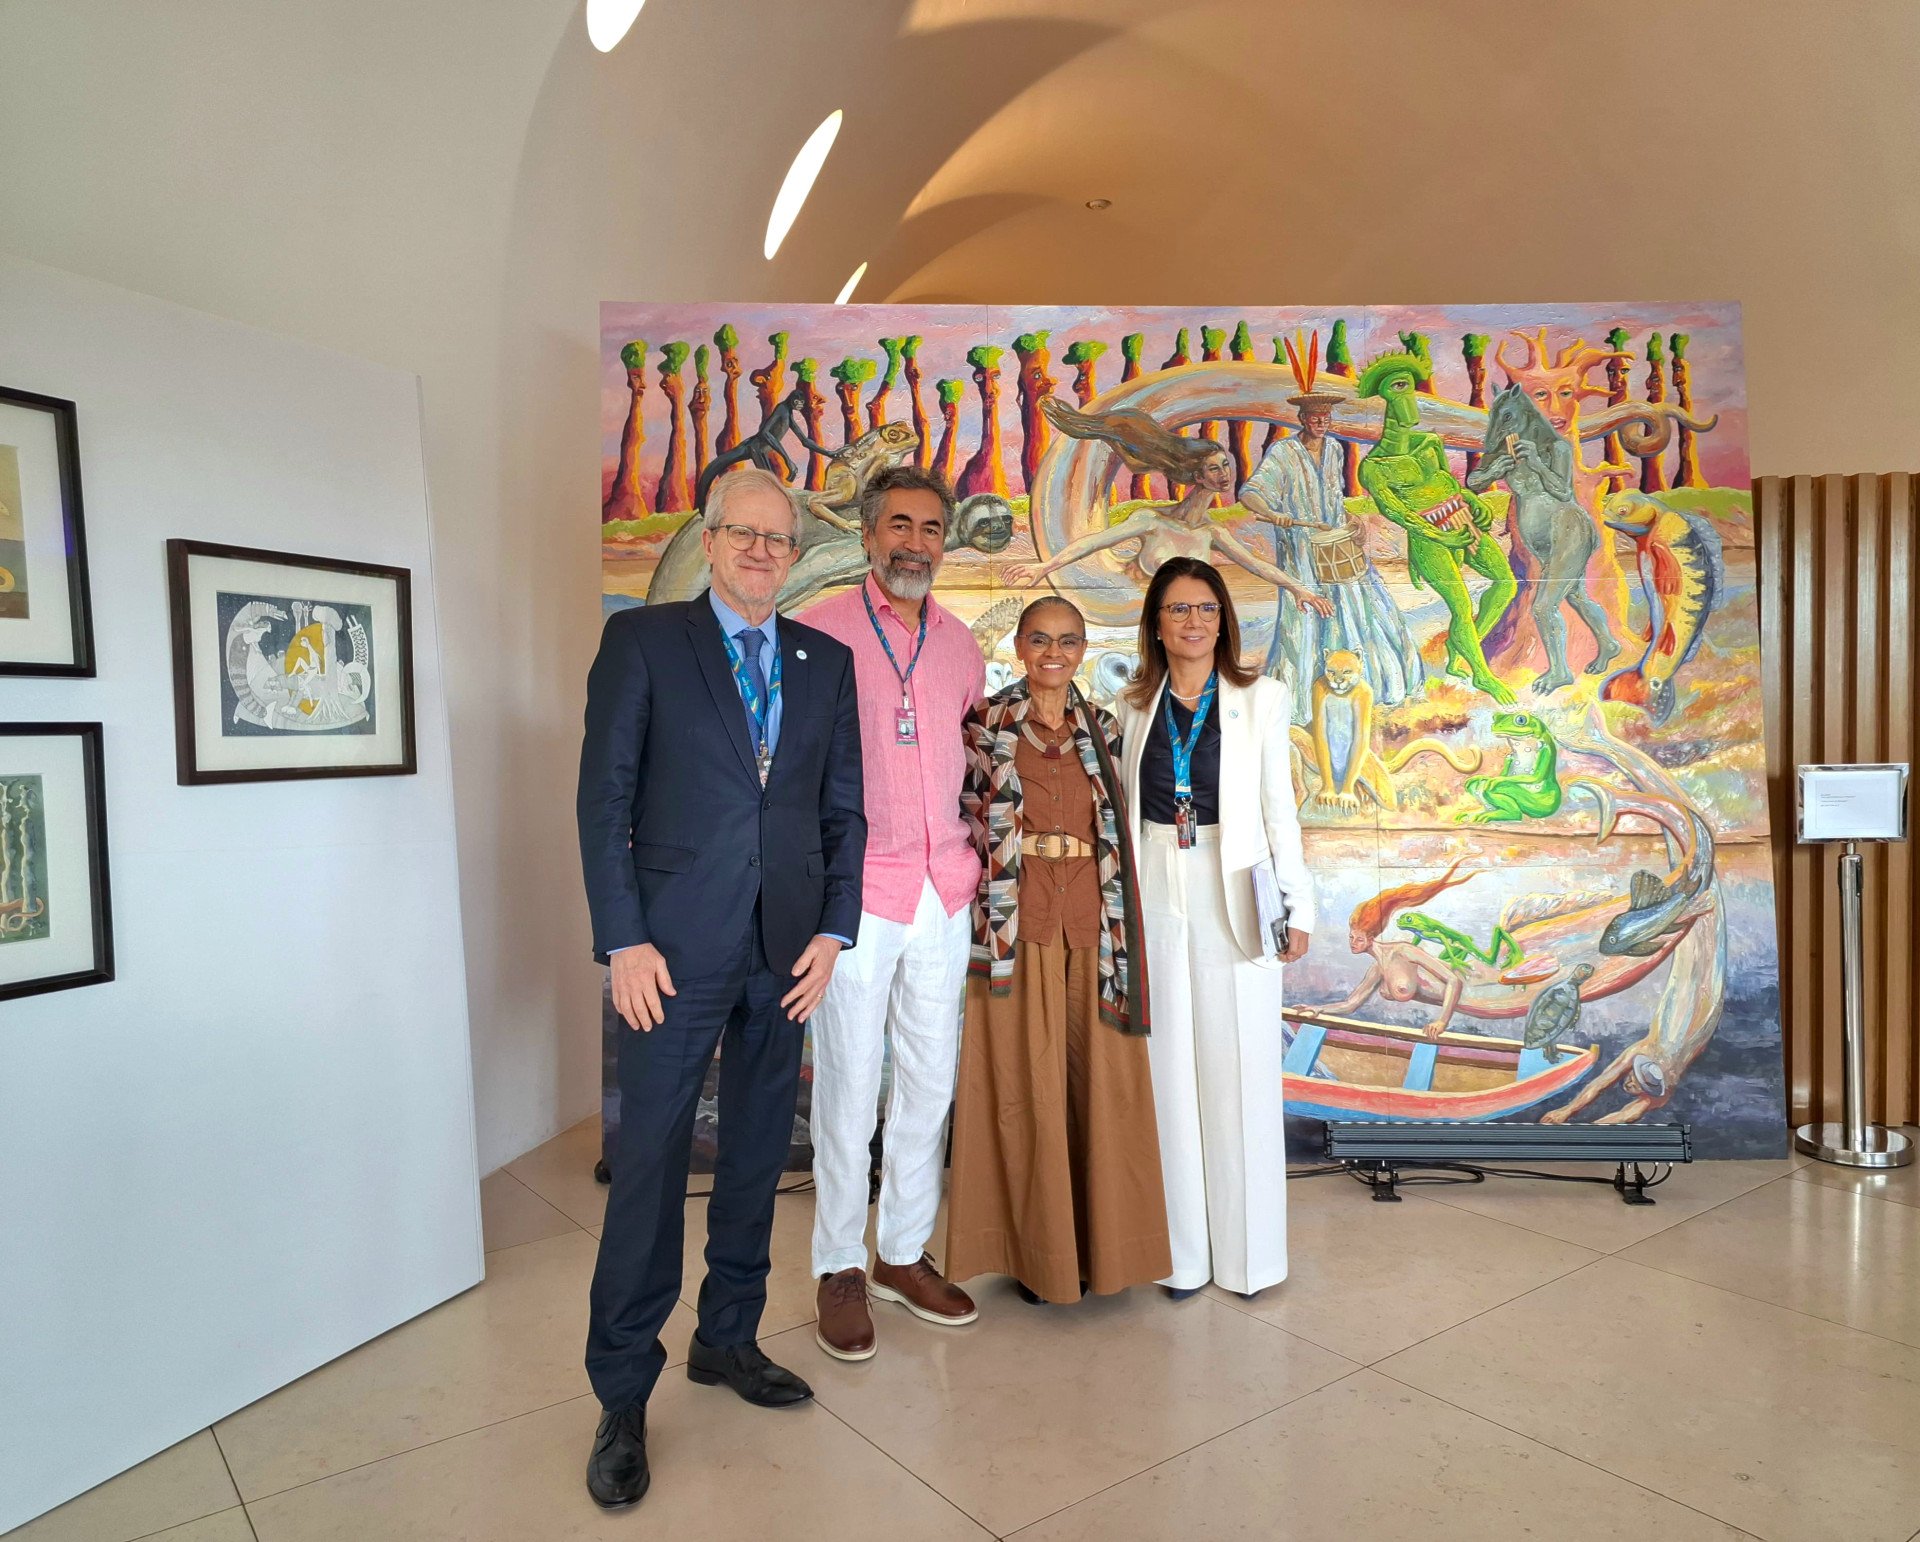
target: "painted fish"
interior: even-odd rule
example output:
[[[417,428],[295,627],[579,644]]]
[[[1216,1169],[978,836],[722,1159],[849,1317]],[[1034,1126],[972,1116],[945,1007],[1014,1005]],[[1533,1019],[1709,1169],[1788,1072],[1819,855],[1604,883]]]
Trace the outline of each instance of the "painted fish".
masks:
[[[1605,526],[1634,538],[1639,575],[1648,610],[1649,644],[1638,663],[1607,678],[1601,690],[1602,699],[1643,705],[1656,725],[1670,718],[1677,700],[1673,676],[1697,653],[1707,620],[1725,591],[1725,575],[1720,537],[1707,518],[1690,511],[1669,508],[1654,499],[1636,494],[1609,503],[1601,512]]]
[[[1675,806],[1683,815],[1688,833],[1678,866],[1666,881],[1646,870],[1635,871],[1630,882],[1627,908],[1608,922],[1597,945],[1599,953],[1612,956],[1646,956],[1661,950],[1668,935],[1685,930],[1699,900],[1708,890],[1714,877],[1714,848],[1711,830],[1690,806]]]

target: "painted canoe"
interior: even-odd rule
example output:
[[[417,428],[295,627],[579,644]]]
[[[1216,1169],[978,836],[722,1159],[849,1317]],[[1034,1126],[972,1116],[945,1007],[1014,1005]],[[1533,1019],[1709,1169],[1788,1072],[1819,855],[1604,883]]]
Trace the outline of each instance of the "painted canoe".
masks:
[[[1572,1089],[1595,1069],[1599,1047],[1553,1046],[1530,1050],[1518,1040],[1449,1032],[1430,1040],[1420,1030],[1321,1013],[1302,1008],[1282,1012],[1294,1035],[1283,1062],[1286,1112],[1314,1118],[1397,1121],[1486,1121],[1525,1111]]]

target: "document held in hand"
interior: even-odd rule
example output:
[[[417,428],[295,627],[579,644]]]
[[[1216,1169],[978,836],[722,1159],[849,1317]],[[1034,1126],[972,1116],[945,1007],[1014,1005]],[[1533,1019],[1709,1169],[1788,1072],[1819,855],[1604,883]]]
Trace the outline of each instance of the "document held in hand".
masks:
[[[1290,909],[1280,887],[1274,860],[1270,857],[1256,864],[1252,870],[1257,918],[1265,957],[1278,957],[1287,948],[1290,923]]]

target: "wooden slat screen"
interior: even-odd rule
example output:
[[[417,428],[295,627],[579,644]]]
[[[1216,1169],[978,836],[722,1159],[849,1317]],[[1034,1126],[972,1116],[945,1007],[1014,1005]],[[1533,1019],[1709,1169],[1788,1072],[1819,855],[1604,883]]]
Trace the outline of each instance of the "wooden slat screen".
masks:
[[[1761,478],[1754,484],[1768,768],[1780,945],[1781,998],[1792,1121],[1841,1116],[1837,846],[1799,846],[1794,840],[1794,770],[1800,764],[1912,760],[1920,700],[1920,650],[1915,638],[1916,518],[1920,513],[1920,478],[1906,474]],[[1916,1033],[1916,975],[1920,973],[1920,871],[1907,844],[1863,847],[1868,1116],[1877,1123],[1912,1123],[1920,1116],[1920,1034]]]

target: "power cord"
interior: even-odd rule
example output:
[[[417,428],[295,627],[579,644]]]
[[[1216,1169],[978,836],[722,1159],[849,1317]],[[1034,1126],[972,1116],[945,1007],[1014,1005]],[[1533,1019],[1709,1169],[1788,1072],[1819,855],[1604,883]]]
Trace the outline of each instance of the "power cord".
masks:
[[[1525,1168],[1499,1167],[1440,1161],[1394,1164],[1393,1182],[1399,1186],[1481,1184],[1491,1177],[1618,1187],[1615,1176],[1548,1172]],[[1382,1169],[1356,1161],[1289,1170],[1288,1181],[1346,1174],[1370,1189],[1381,1187]],[[1638,1187],[1651,1189],[1671,1179],[1673,1163],[1659,1162],[1650,1164],[1659,1175],[1646,1179]],[[1640,1164],[1629,1164],[1638,1172]]]

